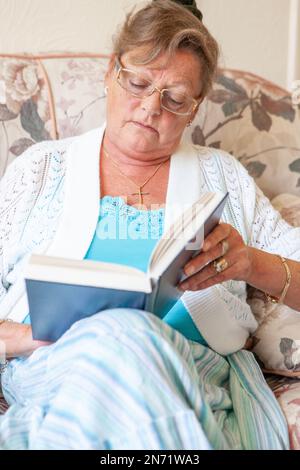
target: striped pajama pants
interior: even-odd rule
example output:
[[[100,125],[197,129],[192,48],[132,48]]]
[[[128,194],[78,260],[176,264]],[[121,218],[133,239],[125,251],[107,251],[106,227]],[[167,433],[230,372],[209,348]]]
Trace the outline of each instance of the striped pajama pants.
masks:
[[[199,343],[190,341],[152,314],[140,310],[119,308],[107,310],[78,322],[55,343],[36,350],[30,357],[14,359],[2,375],[2,390],[11,408],[0,418],[0,449],[184,449],[194,450],[209,449],[288,449],[288,435],[285,420],[276,401],[251,353],[247,351],[240,351],[225,358]]]

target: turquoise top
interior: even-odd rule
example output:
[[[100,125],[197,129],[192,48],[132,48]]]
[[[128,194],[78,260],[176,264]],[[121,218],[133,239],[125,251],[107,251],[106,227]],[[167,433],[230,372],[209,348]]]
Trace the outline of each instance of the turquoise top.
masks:
[[[164,209],[148,210],[139,210],[133,206],[127,205],[121,197],[104,196],[100,201],[100,207],[98,221],[94,236],[90,246],[85,256],[85,259],[109,262],[127,265],[134,267],[146,272],[149,259],[152,251],[163,233],[164,217]],[[175,329],[179,331],[189,339],[199,342],[207,346],[207,344],[192,320],[182,301],[179,299],[170,311],[164,316],[163,320]],[[27,316],[24,322],[29,323],[30,320]]]

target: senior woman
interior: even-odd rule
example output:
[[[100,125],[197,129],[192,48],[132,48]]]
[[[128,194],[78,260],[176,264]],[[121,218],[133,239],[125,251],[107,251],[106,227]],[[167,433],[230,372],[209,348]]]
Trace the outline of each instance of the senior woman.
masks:
[[[43,142],[32,147],[12,164],[1,182],[1,275],[0,296],[1,316],[0,337],[10,359],[2,373],[2,389],[10,408],[0,419],[0,447],[9,449],[288,449],[288,436],[284,417],[251,352],[243,349],[257,324],[246,302],[246,282],[300,311],[300,229],[292,228],[281,219],[244,169],[233,157],[222,151],[188,145],[181,139],[185,128],[191,124],[201,102],[211,87],[218,61],[218,46],[201,21],[201,14],[195,7],[189,9],[168,0],[156,0],[130,15],[115,39],[114,49],[105,80],[107,99],[107,123],[82,136],[55,142]],[[142,310],[120,308],[106,310],[76,323],[55,343],[50,345],[32,340],[22,272],[29,255],[34,251],[51,255],[125,263],[145,269],[151,249],[172,221],[172,206],[191,204],[205,191],[229,191],[229,199],[220,224],[206,239],[202,252],[185,267],[189,280],[181,287],[184,295],[162,319]],[[113,220],[119,230],[110,237],[107,228]]]

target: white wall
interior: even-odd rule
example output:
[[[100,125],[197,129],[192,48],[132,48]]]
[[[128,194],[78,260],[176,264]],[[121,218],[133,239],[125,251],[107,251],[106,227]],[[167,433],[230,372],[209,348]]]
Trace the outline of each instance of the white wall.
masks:
[[[300,0],[198,0],[197,2],[204,15],[204,22],[219,41],[222,48],[224,65],[234,68],[248,70],[265,77],[281,85],[290,89],[292,80],[300,77]]]
[[[268,78],[285,87],[290,87],[292,79],[300,78],[300,0],[196,0],[204,14],[204,22],[221,43],[223,52],[223,63],[229,67],[248,70]],[[116,27],[122,20],[126,11],[142,0],[0,0],[0,53],[64,51],[108,52],[110,47],[110,38]]]
[[[60,50],[94,52],[103,52],[109,48],[111,34],[122,20],[127,7],[137,2],[130,0],[0,0],[0,53],[62,51]]]

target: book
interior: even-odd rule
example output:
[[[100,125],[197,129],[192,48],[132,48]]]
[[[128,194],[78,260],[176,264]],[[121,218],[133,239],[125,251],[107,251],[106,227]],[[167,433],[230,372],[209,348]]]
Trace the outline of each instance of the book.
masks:
[[[107,309],[120,307],[146,310],[162,318],[174,305],[184,293],[175,286],[188,277],[183,272],[184,265],[200,252],[205,238],[219,222],[228,194],[210,192],[203,194],[200,199],[178,215],[156,244],[151,254],[146,272],[133,267],[119,264],[89,260],[78,260],[35,254],[31,255],[24,274],[32,329],[33,339],[55,341],[76,321]]]

